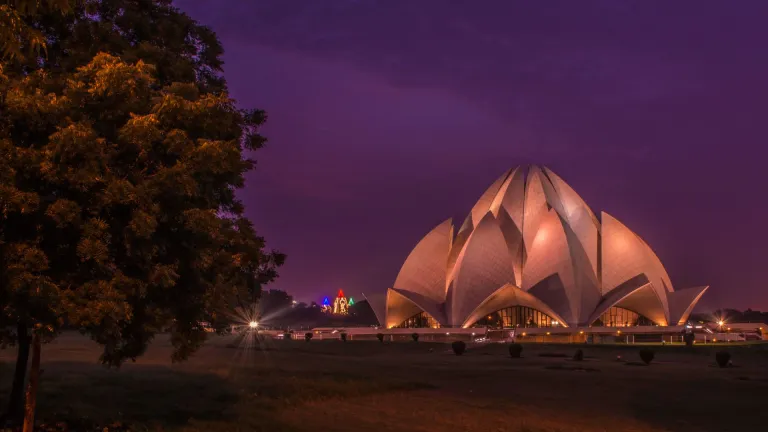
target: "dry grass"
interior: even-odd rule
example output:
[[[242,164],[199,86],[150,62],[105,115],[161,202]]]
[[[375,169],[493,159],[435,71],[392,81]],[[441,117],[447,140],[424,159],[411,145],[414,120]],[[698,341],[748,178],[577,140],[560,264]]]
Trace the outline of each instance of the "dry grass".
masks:
[[[123,420],[139,430],[164,431],[470,431],[557,432],[596,431],[742,431],[763,430],[768,422],[763,396],[768,393],[768,350],[765,346],[731,347],[736,368],[716,369],[713,348],[656,347],[656,358],[650,366],[627,367],[627,363],[639,360],[637,347],[581,347],[586,357],[582,363],[569,360],[576,346],[525,345],[522,359],[510,359],[504,345],[470,347],[462,357],[455,356],[448,345],[406,342],[385,345],[377,342],[299,341],[272,342],[261,349],[232,349],[232,338],[215,338],[189,362],[173,366],[169,361],[170,348],[166,339],[160,338],[136,364],[127,364],[120,371],[106,369],[97,364],[98,347],[83,337],[67,333],[45,348],[39,418],[86,416],[98,420]],[[0,387],[10,387],[12,351],[0,352]],[[556,353],[566,353],[569,358],[551,357]]]

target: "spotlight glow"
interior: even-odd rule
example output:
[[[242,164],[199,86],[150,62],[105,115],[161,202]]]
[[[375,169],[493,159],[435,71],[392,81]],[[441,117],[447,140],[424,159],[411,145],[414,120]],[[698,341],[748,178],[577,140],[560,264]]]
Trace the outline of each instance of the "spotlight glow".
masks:
[[[249,327],[253,329],[257,328],[258,326],[258,322],[254,321],[250,321],[252,322],[249,322]]]

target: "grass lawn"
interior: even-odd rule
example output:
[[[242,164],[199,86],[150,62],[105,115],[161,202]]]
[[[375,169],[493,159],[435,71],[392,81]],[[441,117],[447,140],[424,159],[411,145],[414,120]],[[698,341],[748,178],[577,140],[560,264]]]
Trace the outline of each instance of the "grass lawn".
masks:
[[[639,365],[638,347],[625,346],[525,345],[522,359],[510,359],[504,345],[471,346],[463,356],[457,358],[446,344],[319,341],[270,341],[261,348],[243,348],[234,337],[215,337],[187,363],[171,365],[169,339],[160,336],[145,356],[114,371],[97,364],[99,348],[87,338],[74,334],[65,334],[44,348],[38,419],[86,416],[101,421],[124,421],[140,431],[489,431],[567,432],[598,431],[759,431],[768,429],[768,345],[730,346],[735,367],[720,370],[714,363],[714,352],[723,347],[696,347],[692,351],[680,346],[654,347],[657,356],[650,366]],[[0,389],[10,389],[14,351],[0,351]],[[569,359],[578,347],[584,350],[585,360],[577,363]]]

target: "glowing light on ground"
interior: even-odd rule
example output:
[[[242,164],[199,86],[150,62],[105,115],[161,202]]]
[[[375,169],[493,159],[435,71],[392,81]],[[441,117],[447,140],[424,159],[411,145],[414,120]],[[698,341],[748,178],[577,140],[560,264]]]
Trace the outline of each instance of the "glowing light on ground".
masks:
[[[273,322],[281,316],[287,313],[294,307],[292,303],[275,310],[266,310],[258,301],[222,311],[221,314],[227,317],[230,324],[228,334],[224,336],[227,340],[227,346],[233,348],[232,352],[233,356],[231,360],[233,369],[249,364],[259,356],[269,359],[270,346],[274,343],[271,336],[267,335]],[[285,334],[284,337],[290,338],[290,334]]]

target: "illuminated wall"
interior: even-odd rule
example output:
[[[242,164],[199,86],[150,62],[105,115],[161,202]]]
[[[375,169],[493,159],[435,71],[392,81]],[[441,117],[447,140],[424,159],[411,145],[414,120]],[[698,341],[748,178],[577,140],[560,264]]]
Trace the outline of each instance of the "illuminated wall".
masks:
[[[399,325],[395,326],[395,328],[440,328],[440,324],[436,321],[434,317],[425,312],[422,312],[410,317],[404,321]]]
[[[618,327],[641,326],[651,326],[656,324],[649,319],[637,313],[630,310],[618,307],[611,307],[610,309],[601,315],[599,319],[592,324],[596,326]]]
[[[532,308],[523,306],[514,306],[499,310],[488,315],[477,321],[474,325],[479,327],[488,326],[494,328],[506,328],[523,327],[527,328],[546,327],[554,327],[560,324],[557,320],[544,313]]]

